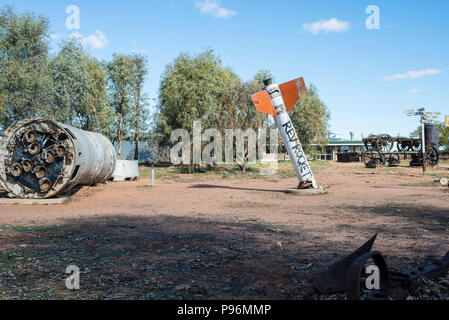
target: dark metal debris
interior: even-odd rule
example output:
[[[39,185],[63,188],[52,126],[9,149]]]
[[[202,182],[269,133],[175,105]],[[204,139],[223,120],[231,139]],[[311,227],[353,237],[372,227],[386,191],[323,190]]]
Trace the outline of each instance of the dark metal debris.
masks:
[[[346,293],[348,299],[353,300],[360,300],[362,288],[361,287],[362,282],[361,276],[364,272],[367,261],[372,259],[375,265],[379,268],[380,288],[376,290],[372,290],[367,294],[366,299],[371,300],[383,300],[387,299],[398,300],[406,299],[409,296],[414,294],[417,290],[429,280],[433,280],[443,276],[449,272],[449,252],[441,259],[432,265],[419,267],[415,270],[408,273],[390,270],[383,255],[378,251],[371,250],[377,236],[377,233],[361,247],[349,255],[339,260],[333,264],[313,282],[314,288],[321,294]]]
[[[358,258],[363,255],[370,251],[378,235],[376,234],[362,246],[351,254],[329,266],[328,270],[323,273],[320,277],[316,279],[313,283],[315,289],[322,294],[328,294],[337,293],[345,291],[346,285],[346,279],[347,271],[352,263]]]

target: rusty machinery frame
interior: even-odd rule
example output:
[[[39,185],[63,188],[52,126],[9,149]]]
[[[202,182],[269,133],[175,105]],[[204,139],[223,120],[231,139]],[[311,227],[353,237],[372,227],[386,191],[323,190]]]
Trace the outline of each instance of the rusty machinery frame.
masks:
[[[399,152],[417,152],[420,150],[421,146],[420,138],[393,137],[387,134],[381,134],[379,135],[371,135],[367,138],[363,138],[363,142],[367,150],[374,148],[380,151],[384,152],[388,152],[392,151],[395,143]]]
[[[394,166],[398,165],[400,162],[400,157],[398,153],[407,152],[413,152],[412,158],[417,158],[410,165],[423,163],[423,155],[420,138],[415,138],[393,137],[387,134],[381,134],[379,135],[371,135],[367,138],[363,138],[363,142],[367,150],[363,155],[363,159],[367,168],[375,168],[379,165]],[[435,147],[429,146],[426,151],[426,164],[430,166],[436,166],[439,161],[439,152]],[[392,152],[395,142],[398,152]]]

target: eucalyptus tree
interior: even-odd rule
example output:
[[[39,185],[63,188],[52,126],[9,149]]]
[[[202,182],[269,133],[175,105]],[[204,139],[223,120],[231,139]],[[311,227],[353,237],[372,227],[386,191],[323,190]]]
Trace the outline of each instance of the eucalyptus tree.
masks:
[[[267,121],[267,115],[256,110],[250,96],[259,91],[260,88],[257,81],[252,81],[244,82],[240,81],[232,86],[229,86],[222,97],[221,113],[220,117],[225,128],[227,140],[232,137],[232,145],[235,144],[236,148],[233,152],[233,159],[245,174],[249,161],[256,158],[256,140],[263,132],[258,131],[265,129]],[[231,145],[231,141],[227,141],[227,145]]]
[[[79,106],[85,104],[86,100],[89,96],[90,87],[89,58],[83,50],[82,45],[76,40],[64,41],[60,50],[51,61],[51,70],[54,82],[53,91],[54,102],[50,109],[49,117],[61,122],[80,127],[84,126],[79,117]]]
[[[439,143],[440,147],[442,147],[446,150],[448,150],[449,148],[449,127],[444,124],[446,123],[441,123],[438,128],[439,134]]]
[[[116,140],[118,144],[118,158],[120,158],[123,139],[126,135],[132,121],[132,97],[135,81],[135,65],[132,55],[114,54],[113,59],[107,66],[108,74],[108,83],[110,94],[110,102],[115,111],[116,117]]]
[[[170,134],[173,130],[180,129],[186,129],[192,137],[193,131],[193,122],[200,121],[203,128],[212,128],[219,122],[218,112],[221,101],[221,97],[225,89],[230,84],[239,82],[238,78],[228,69],[224,67],[220,58],[214,54],[212,50],[206,50],[197,54],[193,54],[181,53],[171,64],[167,65],[161,79],[155,126],[155,132],[159,139],[159,146],[166,146],[170,145]],[[191,161],[190,168],[193,169],[193,157],[190,157]]]
[[[46,114],[44,107],[51,104],[52,77],[49,71],[48,43],[49,35],[49,23],[46,18],[29,13],[18,15],[10,5],[0,9],[0,127],[5,128],[15,121]]]
[[[308,92],[290,111],[290,115],[292,122],[295,127],[305,152],[309,155],[315,156],[328,142],[328,122],[330,119],[330,114],[324,102],[319,97],[317,88],[312,83],[309,87]]]
[[[116,120],[115,112],[108,100],[107,83],[107,73],[102,63],[94,58],[89,58],[88,63],[88,72],[89,86],[86,99],[77,107],[76,112],[77,118],[81,128],[89,131],[93,131],[101,133],[111,139],[113,139],[115,130],[113,125]]]
[[[135,150],[134,159],[138,161],[139,151],[139,146],[140,132],[148,130],[147,124],[148,112],[147,105],[148,107],[148,96],[143,92],[144,86],[148,72],[148,58],[142,55],[135,55],[132,57],[134,64],[134,83],[132,88],[133,118],[134,136]]]

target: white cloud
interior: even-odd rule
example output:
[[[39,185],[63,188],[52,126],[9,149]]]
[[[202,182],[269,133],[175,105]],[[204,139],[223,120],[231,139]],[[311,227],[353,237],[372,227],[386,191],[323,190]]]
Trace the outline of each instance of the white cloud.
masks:
[[[217,2],[216,1],[206,0],[204,1],[200,1],[195,3],[195,6],[203,13],[212,13],[212,14],[218,10],[219,8],[219,6]]]
[[[76,32],[72,33],[71,38],[78,39],[84,47],[88,47],[89,46],[95,49],[100,49],[104,48],[108,46],[109,42],[104,33],[98,30],[96,30],[93,34],[83,37],[80,33]]]
[[[215,17],[218,18],[229,18],[237,14],[237,12],[229,10],[224,8],[221,8],[216,12]]]
[[[422,91],[419,89],[414,88],[410,90],[409,91],[408,93],[412,95],[421,93]]]
[[[333,18],[328,20],[321,20],[310,23],[306,23],[302,25],[303,29],[315,35],[323,32],[327,34],[332,33],[342,33],[348,31],[350,28],[350,22],[341,21],[336,18]]]
[[[96,29],[95,33],[88,36],[81,41],[87,46],[89,45],[96,49],[101,49],[105,47],[109,44],[109,42],[105,35],[101,31],[97,30]]]
[[[59,38],[60,36],[60,34],[50,34],[49,36],[51,40],[55,40]]]
[[[389,81],[399,79],[399,80],[414,79],[424,77],[424,76],[435,75],[443,73],[443,71],[436,69],[428,69],[424,70],[414,71],[409,71],[405,73],[401,74],[395,74],[391,76],[386,77],[381,80],[385,81]]]
[[[237,14],[237,12],[221,7],[219,3],[215,0],[207,0],[203,1],[199,1],[195,3],[196,8],[198,8],[202,14],[209,14],[215,17],[216,18],[222,18],[226,19],[231,17]]]

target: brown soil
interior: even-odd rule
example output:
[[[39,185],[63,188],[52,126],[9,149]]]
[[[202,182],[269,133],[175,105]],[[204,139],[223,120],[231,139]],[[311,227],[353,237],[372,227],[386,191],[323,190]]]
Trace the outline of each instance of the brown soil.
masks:
[[[315,173],[317,181],[328,188],[328,194],[317,196],[286,195],[285,190],[298,184],[296,178],[235,178],[221,179],[216,176],[197,177],[182,175],[159,180],[153,189],[149,179],[83,188],[74,194],[69,205],[25,206],[14,205],[0,206],[0,298],[163,299],[223,299],[293,299],[316,298],[309,283],[335,259],[356,249],[374,234],[380,233],[374,248],[384,253],[390,266],[405,270],[415,267],[428,256],[437,257],[444,255],[449,249],[449,189],[435,182],[438,176],[449,175],[447,168],[433,169],[433,176],[421,177],[419,169],[405,168],[367,170],[360,164],[334,164]],[[64,288],[65,269],[70,263],[81,267],[81,290],[72,293]]]

